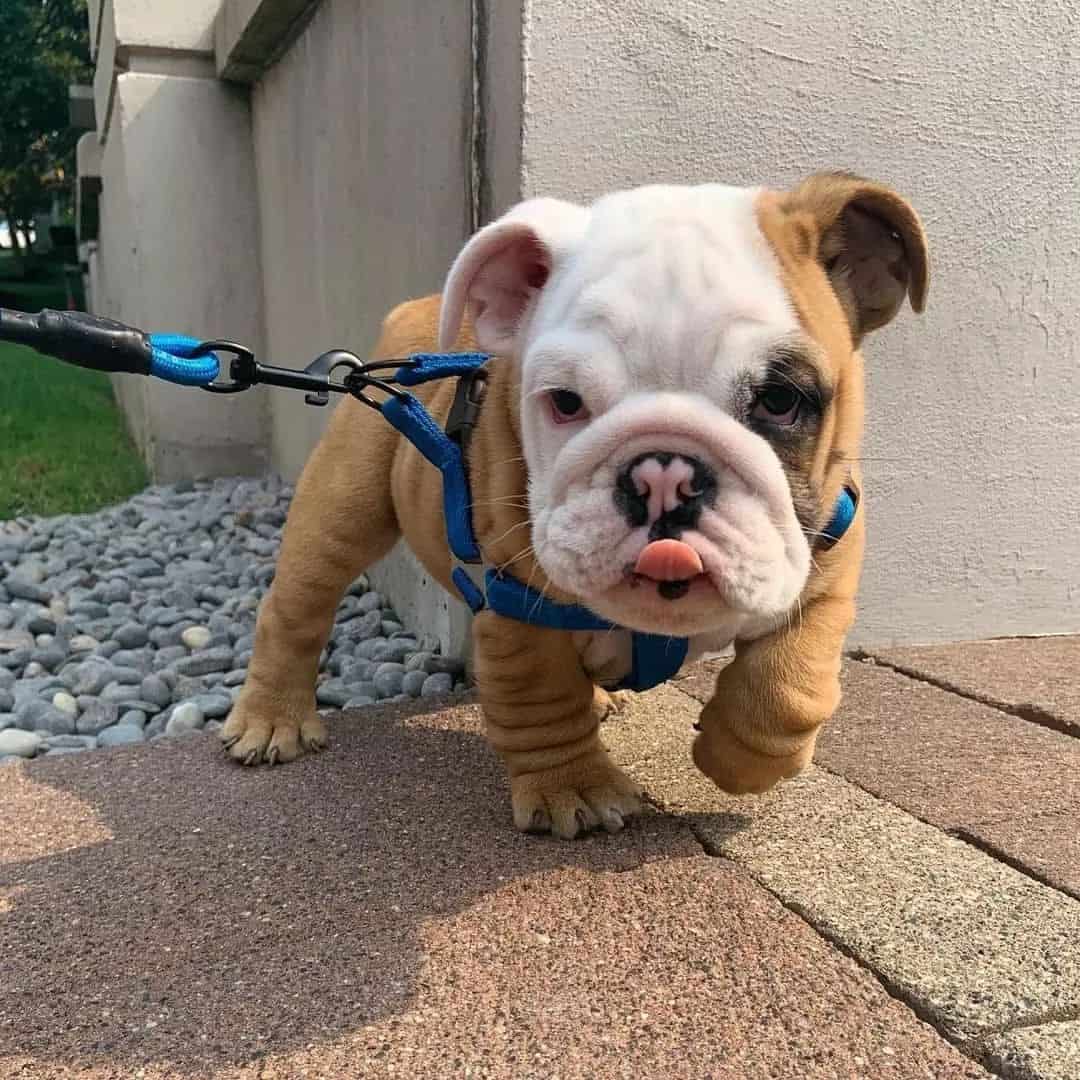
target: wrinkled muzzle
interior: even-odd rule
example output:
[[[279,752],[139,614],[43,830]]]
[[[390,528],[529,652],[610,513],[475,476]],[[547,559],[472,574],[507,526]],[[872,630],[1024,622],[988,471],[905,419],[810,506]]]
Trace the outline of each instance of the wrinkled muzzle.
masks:
[[[686,635],[733,626],[733,636],[751,626],[775,622],[791,609],[807,580],[811,552],[798,522],[783,467],[767,442],[702,397],[688,393],[637,394],[597,418],[569,439],[556,456],[553,470],[531,486],[535,552],[549,579],[607,618],[634,629]]]

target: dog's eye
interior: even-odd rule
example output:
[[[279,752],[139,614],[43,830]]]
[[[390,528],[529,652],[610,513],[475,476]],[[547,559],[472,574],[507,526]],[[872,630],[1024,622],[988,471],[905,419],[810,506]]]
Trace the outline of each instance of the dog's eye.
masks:
[[[557,389],[549,392],[549,397],[553,418],[556,423],[564,423],[586,419],[589,415],[580,395],[570,390],[564,389]]]
[[[755,419],[779,426],[790,426],[796,422],[803,400],[802,394],[793,387],[782,384],[765,386],[757,395],[751,415]]]

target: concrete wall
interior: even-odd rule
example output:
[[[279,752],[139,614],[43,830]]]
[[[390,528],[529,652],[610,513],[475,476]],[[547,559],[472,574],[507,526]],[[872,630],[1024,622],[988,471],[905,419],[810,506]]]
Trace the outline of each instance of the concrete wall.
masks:
[[[656,181],[788,184],[812,169],[845,167],[891,183],[921,210],[932,242],[933,274],[928,312],[922,320],[907,313],[868,343],[869,409],[865,464],[870,538],[856,641],[926,641],[1080,630],[1080,412],[1075,408],[1080,284],[1080,173],[1062,150],[1080,145],[1080,58],[1074,5],[953,1],[932,5],[904,0],[828,0],[814,8],[775,0],[670,3],[660,0],[526,0],[527,65],[522,159],[525,191],[588,198],[613,187]]]
[[[374,344],[382,318],[393,305],[410,296],[438,290],[453,257],[469,233],[469,131],[472,92],[469,2],[446,2],[436,18],[425,0],[357,4],[351,0],[325,0],[299,39],[253,89],[252,106],[262,239],[267,348],[279,363],[301,366],[325,348],[343,347],[365,354]],[[327,415],[304,404],[301,395],[277,394],[272,399],[274,461],[289,474],[298,472]]]
[[[100,235],[94,270],[94,310],[146,329],[234,339],[260,347],[263,326],[258,225],[251,123],[246,93],[217,80],[211,52],[216,1],[150,7],[135,0],[105,0],[101,9],[95,89],[101,151]],[[262,390],[232,398],[213,396],[151,380],[117,376],[113,383],[154,480],[165,482],[193,476],[262,472],[268,467],[265,403]]]
[[[402,299],[438,290],[453,258],[470,231],[472,220],[471,164],[473,99],[470,3],[465,0],[444,3],[436,15],[427,0],[391,0],[360,4],[350,0],[324,0],[298,39],[254,87],[252,101],[262,238],[267,350],[279,364],[302,366],[323,350],[338,346],[366,355],[375,342],[384,314]],[[461,647],[465,609],[427,582],[410,557],[398,554],[374,574],[379,585],[392,596],[403,618],[419,618],[447,649]],[[300,395],[277,393],[270,398],[273,461],[286,475],[296,476],[329,415],[306,405]]]

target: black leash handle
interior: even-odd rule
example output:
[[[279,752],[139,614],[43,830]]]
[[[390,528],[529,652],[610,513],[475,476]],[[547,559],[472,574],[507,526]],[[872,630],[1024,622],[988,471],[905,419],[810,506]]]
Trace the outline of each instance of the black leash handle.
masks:
[[[46,309],[36,314],[0,308],[0,340],[27,346],[39,352],[77,366],[106,372],[150,375],[152,362],[152,348],[149,335],[121,323],[79,312]]]

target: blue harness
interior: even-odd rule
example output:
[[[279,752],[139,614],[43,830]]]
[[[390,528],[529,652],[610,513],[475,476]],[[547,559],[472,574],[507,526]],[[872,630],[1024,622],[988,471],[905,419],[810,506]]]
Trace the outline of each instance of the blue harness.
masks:
[[[483,370],[490,357],[484,353],[416,354],[405,360],[375,362],[368,365],[341,359],[342,353],[325,354],[302,374],[256,365],[249,351],[227,342],[204,342],[172,335],[149,335],[151,355],[148,373],[168,380],[228,393],[262,381],[307,390],[306,375],[313,376],[312,386],[326,386],[314,379],[344,363],[363,375],[356,388],[346,385],[332,388],[347,391],[378,411],[442,473],[445,521],[449,547],[457,563],[451,576],[462,597],[475,614],[486,609],[516,621],[564,631],[607,631],[621,628],[582,606],[558,603],[508,574],[488,567],[484,573],[482,590],[462,566],[482,564],[482,554],[473,530],[472,503],[465,458],[470,434],[479,414],[487,374]],[[631,631],[632,671],[616,688],[640,691],[651,689],[678,673],[688,654],[688,638]],[[415,396],[398,389],[450,377],[460,380],[445,431]],[[845,534],[856,514],[859,494],[850,484],[841,491],[833,516],[818,539],[818,549],[831,547]],[[219,373],[215,349],[234,352],[233,382],[222,385],[213,382]],[[389,395],[381,402],[365,396],[359,387],[376,386]],[[325,391],[307,395],[310,404],[325,404]],[[397,366],[393,374],[375,378],[363,374]]]
[[[407,394],[388,398],[381,406],[382,415],[442,473],[447,536],[451,552],[459,563],[479,565],[482,555],[473,531],[470,492],[465,457],[469,432],[479,413],[483,393],[476,393],[488,355],[479,353],[458,354],[416,354],[397,371],[392,381],[407,387],[446,377],[459,377],[458,391],[445,432],[415,397]],[[473,613],[487,609],[505,617],[530,624],[566,631],[605,631],[621,628],[582,606],[558,603],[511,576],[488,567],[484,574],[484,589],[480,589],[460,564],[452,572],[453,581]],[[684,664],[688,650],[688,638],[632,631],[632,666],[629,674],[617,688],[645,691],[673,677]],[[834,545],[845,533],[856,515],[857,494],[852,486],[843,488],[833,516],[823,533],[821,547]]]

